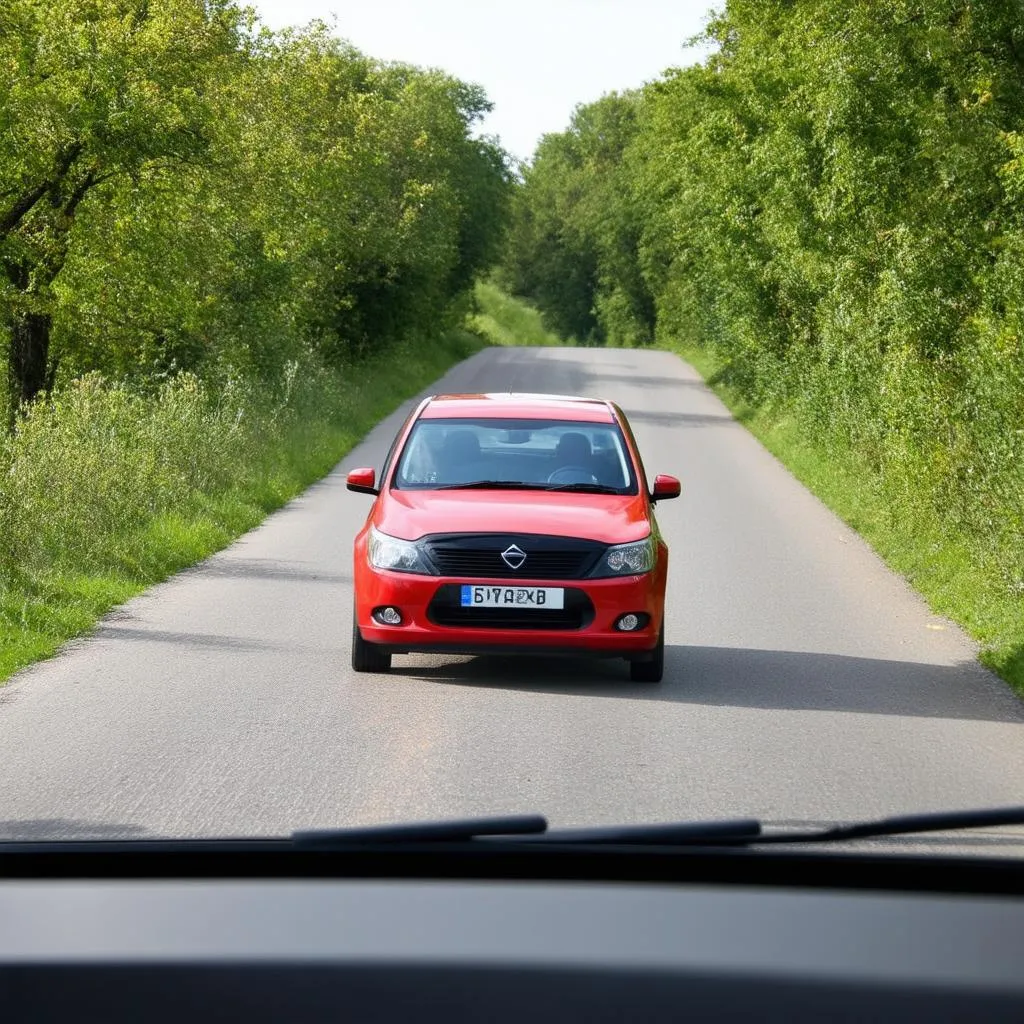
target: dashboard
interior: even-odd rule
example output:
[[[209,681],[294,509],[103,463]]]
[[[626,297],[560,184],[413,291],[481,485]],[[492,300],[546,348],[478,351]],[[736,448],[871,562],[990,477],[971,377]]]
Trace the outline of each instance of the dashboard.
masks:
[[[520,1021],[803,1020],[873,1021],[1024,1020],[1024,897],[978,893],[905,893],[783,886],[505,879],[291,878],[8,878],[0,883],[0,1014],[6,1022],[70,1020],[221,1021]]]

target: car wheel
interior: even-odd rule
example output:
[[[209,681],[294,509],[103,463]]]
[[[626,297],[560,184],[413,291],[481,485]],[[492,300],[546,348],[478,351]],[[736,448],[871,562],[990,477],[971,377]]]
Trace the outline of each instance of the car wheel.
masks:
[[[358,625],[353,614],[352,659],[352,667],[355,672],[383,673],[390,670],[392,657],[390,653],[381,649],[379,645],[372,644],[364,640],[359,630]]]
[[[639,682],[657,683],[662,681],[664,669],[664,622],[660,631],[657,645],[652,653],[650,660],[640,661],[631,661],[630,666],[630,676],[632,681]]]

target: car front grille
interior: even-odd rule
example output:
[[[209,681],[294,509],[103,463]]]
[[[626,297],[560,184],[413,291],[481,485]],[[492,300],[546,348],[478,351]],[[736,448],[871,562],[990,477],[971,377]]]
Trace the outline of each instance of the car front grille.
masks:
[[[462,578],[496,578],[512,580],[567,580],[584,578],[593,568],[605,549],[604,545],[594,541],[552,536],[501,534],[471,534],[429,538],[424,542],[428,556],[441,575]],[[502,557],[502,553],[514,545],[527,555],[519,569],[512,569]]]
[[[463,628],[524,630],[579,630],[590,624],[594,619],[595,611],[593,604],[583,591],[571,588],[564,589],[564,609],[461,607],[461,585],[446,584],[439,587],[427,610],[428,619],[436,625]]]

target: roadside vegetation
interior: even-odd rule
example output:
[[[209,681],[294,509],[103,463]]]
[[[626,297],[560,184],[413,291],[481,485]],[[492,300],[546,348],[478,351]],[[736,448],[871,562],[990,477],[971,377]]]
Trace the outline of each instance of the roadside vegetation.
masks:
[[[536,305],[551,330],[588,344],[671,347],[693,360],[768,445],[922,591],[936,611],[955,618],[983,643],[983,659],[1024,693],[1024,10],[1019,1],[811,0],[728,0],[702,40],[711,54],[702,64],[668,72],[642,89],[579,107],[567,131],[545,137],[522,177],[498,282]]]
[[[327,473],[381,419],[460,360],[483,347],[480,337],[454,328],[424,344],[398,344],[342,373],[293,364],[277,387],[235,379],[216,387],[194,375],[180,374],[150,396],[88,375],[61,389],[49,403],[36,403],[15,433],[0,444],[8,481],[0,496],[17,496],[0,508],[4,583],[0,587],[0,683],[20,667],[51,654],[66,640],[89,630],[103,613],[156,582],[222,548]]]
[[[108,607],[227,543],[328,470],[372,424],[483,342],[464,328],[476,279],[497,259],[513,179],[504,152],[474,131],[489,105],[481,90],[438,72],[378,62],[333,37],[323,25],[273,34],[228,0],[6,0],[0,9],[0,376],[0,618],[0,679],[91,626]]]
[[[480,281],[474,290],[474,312],[467,318],[467,327],[492,345],[503,346],[558,346],[573,344],[547,328],[539,311],[527,303],[508,295],[492,282]]]

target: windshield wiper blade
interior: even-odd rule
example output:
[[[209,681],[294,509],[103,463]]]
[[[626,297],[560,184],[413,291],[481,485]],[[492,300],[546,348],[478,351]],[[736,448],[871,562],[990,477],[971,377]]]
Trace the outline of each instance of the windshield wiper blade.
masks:
[[[1024,807],[1001,808],[929,813],[891,817],[816,830],[765,833],[763,824],[756,819],[702,823],[687,823],[584,830],[552,831],[538,837],[528,837],[534,841],[597,843],[619,843],[633,845],[690,845],[757,846],[765,844],[829,843],[865,839],[1024,824]]]
[[[531,490],[551,492],[576,492],[610,494],[620,494],[622,489],[600,484],[578,483],[558,485],[520,481],[488,480],[478,480],[466,482],[438,485],[431,489],[438,490],[468,490],[477,489],[500,490]]]
[[[545,486],[545,490],[558,491],[609,494],[621,494],[621,489],[608,485],[584,483],[570,483],[572,484],[554,485]]]
[[[447,821],[403,823],[392,825],[300,831],[292,834],[291,840],[296,846],[333,848],[338,846],[404,843],[462,842],[484,837],[500,836],[515,837],[546,832],[547,820],[541,815],[519,815],[504,817],[461,819]]]
[[[290,839],[297,847],[331,849],[375,844],[457,843],[480,841],[481,846],[503,841],[515,844],[586,846],[590,845],[650,847],[749,846],[839,842],[870,838],[1024,824],[1024,806],[953,812],[940,812],[886,818],[811,831],[764,832],[763,822],[752,819],[646,824],[548,830],[544,816],[527,815],[295,832]]]
[[[541,835],[523,837],[523,841],[541,843],[584,845],[674,846],[728,844],[734,842],[754,842],[761,833],[761,824],[756,818],[699,822],[679,822],[550,830]]]
[[[441,490],[470,489],[496,489],[519,490],[546,490],[549,486],[542,484],[536,484],[520,481],[480,480],[463,483],[457,483],[440,485],[432,489]]]
[[[293,833],[290,841],[303,848],[336,848],[341,846],[407,843],[455,843],[477,840],[583,845],[649,845],[666,846],[752,840],[760,834],[761,825],[755,818],[727,821],[668,823],[562,829],[548,832],[546,819],[538,814],[517,816],[414,823],[368,827],[316,830]]]

